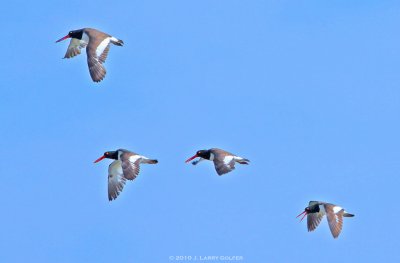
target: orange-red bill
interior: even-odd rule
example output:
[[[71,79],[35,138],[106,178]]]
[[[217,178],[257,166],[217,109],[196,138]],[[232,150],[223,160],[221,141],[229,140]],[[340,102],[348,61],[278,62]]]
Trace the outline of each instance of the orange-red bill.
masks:
[[[199,156],[195,155],[191,157],[185,161],[186,163],[189,162],[194,159],[198,157]]]
[[[302,215],[304,216],[301,218],[300,223],[302,221],[307,214],[307,211],[304,211],[295,218],[297,218],[301,216]],[[303,214],[304,214],[305,215],[303,215]]]
[[[93,162],[96,163],[104,159],[106,157],[104,155],[102,156]]]
[[[64,40],[68,38],[71,38],[69,37],[71,36],[67,35],[62,38],[56,41],[56,43]]]

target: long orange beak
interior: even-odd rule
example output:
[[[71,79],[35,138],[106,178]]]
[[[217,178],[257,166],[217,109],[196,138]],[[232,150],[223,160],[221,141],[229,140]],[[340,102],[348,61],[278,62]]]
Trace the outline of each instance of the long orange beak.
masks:
[[[301,216],[302,215],[304,216],[301,218],[300,223],[302,221],[307,214],[307,211],[304,211],[295,218],[297,218]],[[305,215],[303,215],[303,214],[304,214]]]
[[[105,158],[104,154],[103,156],[102,156],[93,162],[95,163],[99,162]]]
[[[71,36],[67,35],[62,38],[56,41],[56,43],[57,43],[66,39],[71,38],[69,37]]]
[[[199,156],[195,155],[191,157],[184,162],[187,163],[194,159],[198,157]]]

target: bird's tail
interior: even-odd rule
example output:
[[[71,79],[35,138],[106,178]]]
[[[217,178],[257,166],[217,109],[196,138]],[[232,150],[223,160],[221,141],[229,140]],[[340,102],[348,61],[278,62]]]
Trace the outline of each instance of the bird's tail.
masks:
[[[236,161],[241,164],[245,164],[248,165],[250,161],[250,160],[243,158],[239,159],[236,160]]]
[[[343,216],[346,217],[354,217],[354,214],[349,214],[351,213],[344,212]]]
[[[141,163],[150,164],[157,164],[158,162],[158,160],[154,159],[150,159],[142,156],[142,158]]]
[[[114,44],[119,46],[123,46],[124,44],[125,43],[121,40],[114,37],[111,37],[110,41]]]
[[[150,164],[157,164],[158,162],[158,160],[154,159],[149,159],[147,163]]]

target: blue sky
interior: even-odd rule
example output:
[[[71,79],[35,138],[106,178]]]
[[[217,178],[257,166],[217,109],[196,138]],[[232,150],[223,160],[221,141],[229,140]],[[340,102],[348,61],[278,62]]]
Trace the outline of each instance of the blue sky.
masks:
[[[2,208],[0,244],[1,262],[171,262],[168,256],[243,256],[242,262],[346,262],[398,262],[399,211],[396,207],[399,183],[400,125],[400,50],[399,17],[400,5],[397,1],[85,1],[7,1],[2,4],[1,76],[0,119]],[[84,54],[71,60],[62,60],[69,42],[53,43],[71,30],[83,27],[97,28],[125,41],[125,47],[112,46],[106,65],[108,73],[104,81],[98,84],[91,82]],[[107,168],[110,161],[92,164],[104,151],[125,148],[159,160],[157,165],[143,165],[141,173],[134,182],[128,182],[122,194],[113,202],[107,201]],[[342,235],[334,241],[325,219],[314,233],[308,233],[305,222],[299,223],[296,217],[312,199],[338,203],[357,216],[345,219]],[[218,177],[211,163],[202,163],[194,167],[183,162],[197,150],[218,147],[250,159],[251,166],[238,166],[234,172]]]

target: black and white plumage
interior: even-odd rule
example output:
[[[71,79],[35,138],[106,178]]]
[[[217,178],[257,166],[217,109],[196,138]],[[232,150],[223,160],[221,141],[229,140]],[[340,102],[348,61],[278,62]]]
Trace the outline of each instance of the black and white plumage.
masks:
[[[159,162],[154,159],[150,159],[146,157],[130,151],[123,149],[117,149],[119,150],[105,152],[104,155],[97,159],[95,162],[96,163],[106,158],[112,159],[116,160],[109,165],[108,172],[108,197],[110,201],[115,200],[122,191],[127,180],[134,180],[138,175],[140,171],[140,163],[155,164]]]
[[[201,150],[197,151],[195,155],[185,161],[189,162],[198,157],[200,158],[192,162],[193,165],[197,165],[200,161],[207,160],[213,161],[216,170],[219,176],[230,172],[235,169],[235,163],[246,164],[250,162],[249,160],[233,154],[229,152],[217,148],[213,148],[208,150]]]
[[[103,64],[106,60],[110,47],[111,43],[119,46],[123,46],[124,42],[112,36],[95,29],[89,28],[85,28],[71,31],[67,35],[60,39],[55,42],[59,42],[68,38],[72,38],[66,52],[64,58],[71,58],[76,56],[81,53],[81,49],[86,47],[87,59],[89,70],[91,77],[94,82],[100,82],[104,78],[106,74],[106,70]]]
[[[310,201],[309,204],[302,213],[296,217],[303,216],[300,221],[302,221],[306,215],[307,217],[307,227],[309,232],[314,231],[318,226],[324,216],[326,215],[329,227],[332,234],[334,238],[338,237],[342,230],[343,222],[343,217],[353,217],[354,215],[347,212],[341,207],[334,204],[318,201]]]

